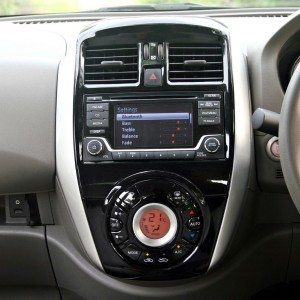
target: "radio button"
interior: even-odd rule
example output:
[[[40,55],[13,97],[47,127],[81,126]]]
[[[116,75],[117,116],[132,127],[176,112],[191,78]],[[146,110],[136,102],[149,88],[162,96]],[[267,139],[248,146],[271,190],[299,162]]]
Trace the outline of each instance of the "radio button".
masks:
[[[102,96],[87,96],[86,99],[88,101],[102,101]]]
[[[219,117],[220,115],[220,110],[218,109],[199,109],[198,112],[198,116],[201,117]]]
[[[103,146],[101,142],[98,140],[92,140],[88,142],[87,146],[87,150],[89,154],[95,156],[95,155],[99,155],[102,151],[103,150]]]
[[[131,160],[136,160],[140,159],[140,152],[132,151],[128,152],[126,152],[126,159]]]
[[[120,151],[116,151],[118,152],[112,152],[113,161],[114,160],[126,160],[126,152]]]
[[[222,94],[220,93],[204,93],[204,99],[212,99],[210,100],[218,99],[222,99]]]
[[[104,112],[98,111],[93,111],[91,112],[87,112],[87,118],[88,120],[95,119],[99,119],[104,120],[102,119],[107,119],[109,118],[109,114],[108,111],[102,111]]]
[[[180,154],[179,155],[181,159],[194,159],[195,153],[195,151],[180,151]]]
[[[87,110],[88,112],[95,111],[108,111],[109,109],[109,104],[107,103],[94,103],[92,104],[87,104]]]
[[[215,137],[209,137],[211,138],[207,138],[204,143],[204,147],[207,152],[212,153],[216,153],[220,148],[220,141]]]
[[[158,152],[154,152],[154,158],[157,159],[161,160],[168,159],[168,152],[164,151],[156,151]]]
[[[108,127],[108,119],[100,120],[102,119],[95,119],[91,120],[87,120],[87,126],[90,127],[101,127],[103,128]]]
[[[180,159],[181,157],[181,152],[179,151],[168,151],[167,154],[167,158],[170,159]]]
[[[94,134],[100,135],[105,134],[106,130],[105,132],[105,129],[92,129],[94,130],[89,130],[89,133],[93,135]]]
[[[218,101],[198,101],[198,108],[220,108],[220,102]]]
[[[154,158],[154,153],[149,151],[145,151],[147,152],[141,152],[140,155],[140,159],[145,160],[149,160]]]
[[[198,124],[201,125],[216,125],[220,124],[220,117],[198,117]]]

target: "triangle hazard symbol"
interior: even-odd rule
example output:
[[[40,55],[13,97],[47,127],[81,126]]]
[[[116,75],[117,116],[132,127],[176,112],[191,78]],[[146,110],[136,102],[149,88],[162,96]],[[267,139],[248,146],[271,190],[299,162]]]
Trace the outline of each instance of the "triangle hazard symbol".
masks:
[[[149,80],[157,80],[157,78],[155,74],[153,73],[152,73],[149,78]]]

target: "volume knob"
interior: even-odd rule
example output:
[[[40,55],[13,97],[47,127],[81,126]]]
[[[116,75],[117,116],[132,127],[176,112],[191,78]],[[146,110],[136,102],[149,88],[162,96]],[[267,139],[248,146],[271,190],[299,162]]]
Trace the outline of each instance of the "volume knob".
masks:
[[[207,152],[210,153],[214,153],[218,152],[218,151],[220,148],[220,142],[217,138],[213,137],[211,137],[207,139],[206,140],[204,144],[204,146]]]
[[[98,155],[102,152],[103,148],[103,145],[101,141],[97,140],[92,140],[88,142],[87,146],[87,150],[89,154],[94,156]]]

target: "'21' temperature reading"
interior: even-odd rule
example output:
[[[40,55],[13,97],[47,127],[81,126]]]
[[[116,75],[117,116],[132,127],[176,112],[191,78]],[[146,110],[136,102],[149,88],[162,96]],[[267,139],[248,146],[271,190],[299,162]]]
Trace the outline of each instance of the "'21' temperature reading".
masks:
[[[164,212],[158,209],[153,209],[146,212],[141,216],[140,223],[140,228],[144,235],[152,239],[157,239],[162,237],[166,235],[170,228],[170,220],[167,214]]]
[[[151,222],[155,222],[155,220],[156,214],[154,213],[149,213],[149,216],[148,221]],[[159,213],[159,222],[167,222],[167,219],[163,217],[162,213]]]

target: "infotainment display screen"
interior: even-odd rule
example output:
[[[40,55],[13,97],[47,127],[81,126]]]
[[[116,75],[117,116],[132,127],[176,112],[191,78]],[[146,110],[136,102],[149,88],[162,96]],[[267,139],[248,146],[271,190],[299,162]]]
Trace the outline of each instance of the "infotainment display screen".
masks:
[[[193,146],[193,108],[192,103],[162,103],[155,102],[146,104],[140,103],[136,103],[116,104],[114,111],[114,145],[116,149],[135,149],[174,148],[183,148]]]

